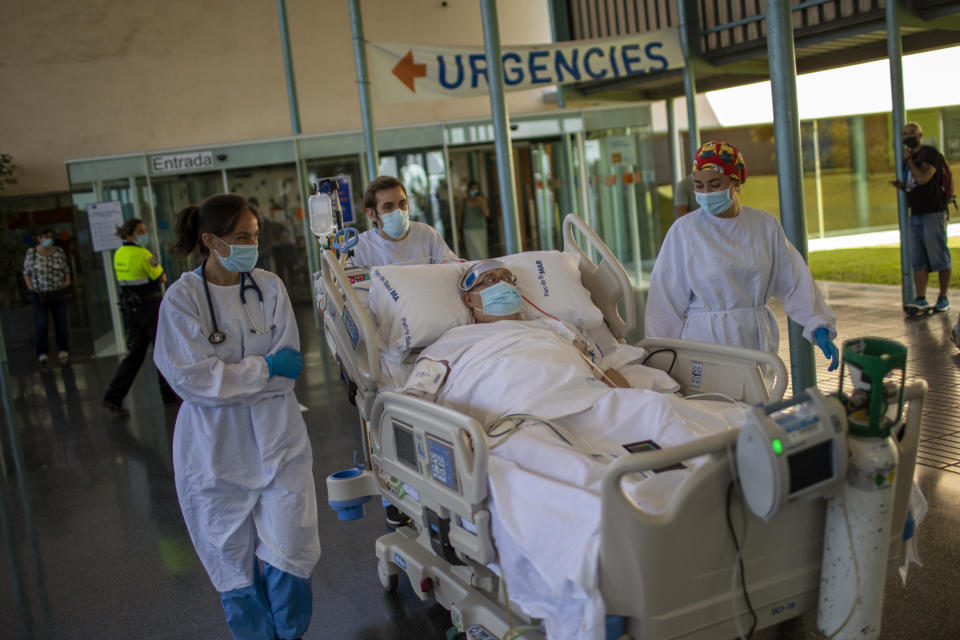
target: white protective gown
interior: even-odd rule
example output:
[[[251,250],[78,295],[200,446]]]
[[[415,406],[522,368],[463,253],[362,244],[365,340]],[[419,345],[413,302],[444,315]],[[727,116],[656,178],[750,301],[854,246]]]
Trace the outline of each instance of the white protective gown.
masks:
[[[438,264],[450,260],[458,260],[457,256],[448,247],[440,234],[432,226],[411,220],[407,237],[400,241],[393,241],[381,236],[378,229],[371,229],[360,234],[357,245],[353,248],[354,254],[350,261],[353,265],[370,267],[399,264]]]
[[[779,333],[775,317],[766,305],[772,296],[782,302],[788,316],[803,327],[803,337],[814,343],[813,331],[826,325],[832,339],[836,336],[835,315],[828,307],[806,264],[794,246],[788,241],[778,220],[769,213],[742,205],[739,215],[733,218],[719,218],[699,209],[676,220],[669,230],[657,258],[651,278],[645,314],[645,336],[679,338],[753,348],[777,353],[779,344]]]
[[[183,401],[176,423],[173,445],[173,459],[178,498],[193,544],[217,591],[224,592],[253,584],[253,555],[298,578],[308,578],[320,557],[312,451],[291,378],[269,375],[265,356],[286,348],[300,349],[299,335],[291,304],[281,279],[269,272],[256,268],[252,275],[262,292],[267,324],[276,327],[264,336],[253,333],[240,301],[240,287],[208,284],[218,326],[227,339],[216,346],[207,340],[213,329],[201,275],[196,271],[184,273],[166,292],[161,307],[154,359],[160,371]],[[249,286],[246,290],[247,305],[254,322],[261,323],[259,296]]]

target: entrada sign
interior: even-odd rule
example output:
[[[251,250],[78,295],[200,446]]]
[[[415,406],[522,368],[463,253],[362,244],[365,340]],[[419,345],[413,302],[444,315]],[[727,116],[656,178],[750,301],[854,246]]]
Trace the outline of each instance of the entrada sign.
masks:
[[[667,29],[624,38],[566,42],[547,45],[509,47],[502,49],[503,79],[507,92],[544,86],[613,79],[659,72],[684,66],[678,29]],[[487,94],[489,78],[485,52],[482,47],[445,48],[391,43],[369,43],[369,58],[374,91],[378,102],[397,102],[445,99]]]
[[[213,151],[198,151],[196,152],[167,155],[150,156],[150,167],[152,175],[175,173],[212,169],[214,165]]]

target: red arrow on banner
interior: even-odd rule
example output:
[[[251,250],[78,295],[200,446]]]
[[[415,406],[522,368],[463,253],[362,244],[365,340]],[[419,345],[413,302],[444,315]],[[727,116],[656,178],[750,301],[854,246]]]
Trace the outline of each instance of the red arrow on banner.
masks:
[[[400,60],[392,70],[392,73],[412,91],[415,93],[414,79],[420,77],[426,77],[426,64],[415,64],[413,58],[412,50],[409,50],[407,54]]]

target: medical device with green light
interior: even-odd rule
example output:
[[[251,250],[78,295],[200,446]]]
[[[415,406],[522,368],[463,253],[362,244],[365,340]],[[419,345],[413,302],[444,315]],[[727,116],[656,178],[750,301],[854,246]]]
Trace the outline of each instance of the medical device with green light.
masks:
[[[834,490],[844,479],[847,469],[847,450],[846,417],[843,405],[837,399],[826,397],[815,388],[811,388],[795,398],[755,408],[748,414],[737,441],[737,461],[741,486],[748,505],[756,515],[766,521],[788,504],[797,500],[822,496]]]

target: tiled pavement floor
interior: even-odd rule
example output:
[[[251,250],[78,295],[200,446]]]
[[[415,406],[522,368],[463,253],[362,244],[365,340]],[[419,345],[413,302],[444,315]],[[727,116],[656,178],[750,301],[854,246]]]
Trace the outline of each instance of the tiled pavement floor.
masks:
[[[950,340],[950,331],[960,309],[960,291],[954,291],[950,297],[956,306],[952,311],[919,317],[907,317],[902,310],[899,287],[829,282],[820,284],[829,304],[838,317],[836,342],[839,349],[844,339],[867,336],[878,336],[898,341],[908,346],[907,381],[921,377],[929,384],[929,390],[925,401],[918,464],[960,474],[960,351]],[[817,383],[822,390],[837,389],[839,370],[827,373],[827,362],[818,349],[814,348],[817,370]],[[780,354],[789,369],[789,347],[786,335],[786,323],[782,308],[773,304],[781,329]],[[845,389],[851,388],[847,379]],[[791,387],[786,395],[793,395]]]
[[[0,638],[22,640],[81,640],[107,638],[228,640],[219,600],[194,552],[183,523],[173,484],[169,445],[175,411],[161,405],[154,368],[148,363],[137,377],[126,404],[132,410],[129,420],[114,420],[99,407],[99,399],[116,366],[116,358],[95,359],[78,351],[70,365],[37,370],[31,352],[11,352],[8,366],[2,365],[13,423],[0,430],[0,583]],[[909,348],[908,377],[922,376],[931,385],[923,423],[923,453],[916,477],[931,507],[918,535],[923,567],[913,567],[906,588],[894,577],[887,582],[880,640],[946,640],[960,637],[960,553],[956,543],[960,522],[960,422],[956,415],[960,406],[960,353],[947,339],[954,313],[918,319],[904,319],[897,288],[825,284],[823,288],[839,317],[840,338],[877,335],[903,341]],[[370,517],[344,524],[326,506],[325,475],[349,465],[357,445],[356,410],[347,403],[337,371],[308,312],[299,314],[305,374],[297,381],[297,398],[303,403],[314,452],[323,557],[313,576],[314,623],[304,637],[310,640],[441,640],[450,626],[449,614],[438,605],[420,602],[404,577],[396,594],[382,593],[373,558],[374,540],[385,531],[381,508],[371,502]],[[756,634],[752,640],[804,640],[818,638],[815,612]],[[817,359],[821,389],[836,388],[837,374],[828,374],[822,356]],[[787,339],[780,341],[786,357]]]

